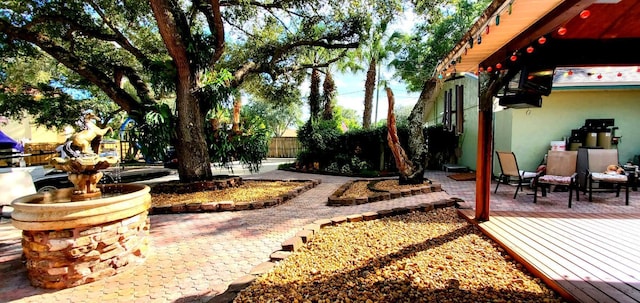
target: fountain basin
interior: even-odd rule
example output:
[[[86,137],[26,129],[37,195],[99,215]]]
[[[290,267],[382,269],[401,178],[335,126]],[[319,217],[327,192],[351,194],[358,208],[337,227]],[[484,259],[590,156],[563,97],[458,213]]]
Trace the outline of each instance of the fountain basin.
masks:
[[[108,184],[99,186],[104,197],[92,200],[70,202],[73,192],[72,188],[21,197],[13,201],[12,225],[23,230],[22,246],[26,259],[28,276],[33,286],[54,289],[62,289],[96,281],[114,275],[143,262],[148,249],[150,225],[148,215],[151,199],[148,186],[139,184]]]

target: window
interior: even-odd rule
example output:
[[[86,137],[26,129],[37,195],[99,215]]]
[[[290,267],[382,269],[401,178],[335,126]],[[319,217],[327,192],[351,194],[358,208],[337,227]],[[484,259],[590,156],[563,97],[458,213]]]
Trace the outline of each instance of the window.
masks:
[[[465,128],[463,127],[464,121],[464,101],[464,85],[456,85],[455,88],[450,89],[445,91],[444,96],[444,111],[442,123],[447,130],[454,132],[455,130],[456,134],[461,134]],[[454,95],[455,97],[455,103],[454,100]]]

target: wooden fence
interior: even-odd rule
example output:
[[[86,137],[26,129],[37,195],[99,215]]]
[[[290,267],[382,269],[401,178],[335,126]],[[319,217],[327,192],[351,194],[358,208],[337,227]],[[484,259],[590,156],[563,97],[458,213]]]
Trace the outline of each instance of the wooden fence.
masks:
[[[275,137],[270,139],[268,154],[267,152],[267,157],[272,158],[295,158],[300,151],[302,151],[302,147],[297,137]]]
[[[28,166],[37,165],[49,165],[51,159],[60,155],[55,149],[62,143],[48,143],[25,143],[24,153],[30,155],[23,158]],[[270,140],[267,157],[274,158],[295,158],[302,149],[302,146],[296,137],[275,137]],[[122,157],[130,153],[130,142],[124,141],[102,142],[100,150],[102,152],[115,151]],[[9,161],[5,161],[3,166],[11,165]]]
[[[27,166],[38,165],[49,165],[50,161],[53,157],[57,157],[61,155],[55,150],[61,143],[50,143],[26,143],[24,149],[24,154],[30,154],[30,156],[23,157]],[[112,151],[116,151],[119,155],[121,152],[121,143],[118,141],[113,141],[111,142],[105,142],[101,143],[100,151],[103,152]],[[124,146],[128,147],[128,142],[122,142]]]

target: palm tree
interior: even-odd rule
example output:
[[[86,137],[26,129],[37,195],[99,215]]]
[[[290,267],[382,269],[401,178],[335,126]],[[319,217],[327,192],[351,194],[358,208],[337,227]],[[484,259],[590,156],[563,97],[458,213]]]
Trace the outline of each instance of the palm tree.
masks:
[[[333,80],[330,68],[328,67],[325,71],[325,78],[323,84],[323,93],[322,97],[324,105],[323,115],[322,116],[324,120],[331,120],[333,117],[333,103],[336,91],[335,81]]]

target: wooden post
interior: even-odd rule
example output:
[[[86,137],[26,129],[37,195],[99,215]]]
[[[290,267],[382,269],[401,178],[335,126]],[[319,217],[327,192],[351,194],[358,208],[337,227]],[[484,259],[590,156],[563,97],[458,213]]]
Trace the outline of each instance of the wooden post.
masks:
[[[492,122],[493,114],[492,110],[480,110],[479,114],[477,160],[476,191],[476,208],[475,219],[478,221],[489,221],[490,196],[491,176],[492,140],[493,142],[492,131]]]
[[[495,93],[500,86],[500,82],[496,74],[492,74],[482,73],[479,77],[479,108],[477,158],[476,189],[476,208],[475,221],[488,221],[490,210],[490,192],[492,172],[492,159],[493,127],[493,97]]]

